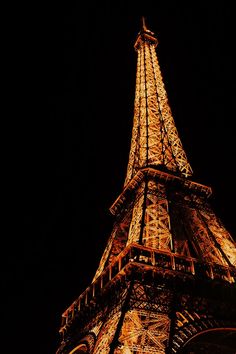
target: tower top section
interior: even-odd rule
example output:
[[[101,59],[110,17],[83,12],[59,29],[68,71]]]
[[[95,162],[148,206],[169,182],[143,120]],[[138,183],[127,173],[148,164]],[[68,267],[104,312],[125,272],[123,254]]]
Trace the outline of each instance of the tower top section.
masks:
[[[192,175],[192,170],[179,137],[168,101],[167,95],[161,73],[156,52],[158,41],[154,33],[147,28],[144,17],[142,20],[142,26],[141,30],[138,34],[134,47],[138,55],[136,81],[136,89],[134,107],[134,113],[132,138],[125,186],[131,180],[140,169],[149,167],[157,169],[184,177],[188,177]]]
[[[146,18],[142,17],[142,27],[140,32],[139,33],[137,37],[137,39],[134,45],[135,50],[137,50],[139,49],[141,44],[146,41],[147,42],[151,44],[155,47],[157,46],[158,42],[157,38],[155,36],[154,32],[153,32],[148,29],[147,28],[146,24],[145,19]]]

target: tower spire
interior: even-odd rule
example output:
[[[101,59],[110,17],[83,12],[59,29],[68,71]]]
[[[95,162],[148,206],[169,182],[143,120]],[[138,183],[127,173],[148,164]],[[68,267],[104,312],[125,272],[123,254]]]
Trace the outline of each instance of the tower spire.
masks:
[[[130,152],[125,185],[132,179],[140,168],[144,168],[150,166],[177,174],[184,177],[188,177],[193,173],[190,165],[178,134],[168,101],[167,95],[163,81],[155,49],[158,43],[154,33],[147,29],[144,16],[142,18],[142,30],[138,35],[134,47],[138,54],[137,64],[136,85],[136,90],[134,106],[133,128]]]
[[[143,16],[142,16],[142,28],[145,32],[147,29],[145,21],[145,17]]]

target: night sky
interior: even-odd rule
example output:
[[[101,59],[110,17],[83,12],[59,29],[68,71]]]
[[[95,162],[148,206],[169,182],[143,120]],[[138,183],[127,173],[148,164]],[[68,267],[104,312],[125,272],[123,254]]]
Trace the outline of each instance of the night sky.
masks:
[[[32,8],[23,9],[15,27],[16,45],[13,49],[12,63],[16,74],[13,80],[14,98],[11,102],[14,113],[14,129],[16,137],[9,141],[14,157],[11,161],[13,197],[11,201],[10,220],[4,239],[2,276],[3,292],[7,295],[2,305],[6,334],[3,345],[6,354],[12,354],[17,347],[19,353],[50,354],[55,353],[59,340],[58,332],[61,314],[80,294],[89,285],[96,270],[114,221],[108,209],[122,190],[125,177],[131,136],[136,68],[136,55],[133,45],[141,23],[141,16],[145,15],[148,28],[155,32],[159,40],[157,51],[162,72],[175,122],[189,161],[194,171],[193,180],[211,186],[213,190],[212,205],[228,230],[235,236],[235,210],[236,186],[234,173],[235,161],[235,115],[234,108],[235,86],[233,81],[235,36],[233,5],[198,2],[155,1],[139,5],[135,2],[91,2],[82,8],[79,2],[73,5],[36,5]]]

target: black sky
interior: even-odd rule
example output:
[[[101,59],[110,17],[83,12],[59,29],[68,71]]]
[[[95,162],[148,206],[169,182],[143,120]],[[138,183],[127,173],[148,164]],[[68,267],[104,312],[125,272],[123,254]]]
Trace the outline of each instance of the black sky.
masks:
[[[73,5],[35,5],[30,9],[30,17],[21,7],[21,14],[14,31],[17,45],[12,47],[13,57],[10,65],[14,66],[13,90],[10,111],[14,112],[10,124],[16,133],[8,145],[15,157],[11,162],[11,178],[14,191],[10,211],[11,221],[4,237],[2,279],[4,292],[7,296],[3,308],[4,321],[7,334],[4,341],[8,354],[13,353],[15,344],[19,353],[54,354],[59,343],[58,332],[61,314],[70,304],[91,282],[114,221],[108,209],[121,191],[125,176],[131,135],[136,67],[136,54],[132,48],[140,26],[141,15],[146,16],[147,25],[159,38],[158,55],[175,122],[189,160],[194,171],[193,180],[213,187],[212,204],[228,230],[234,235],[236,230],[234,201],[236,196],[234,171],[235,163],[234,62],[235,33],[233,7],[226,2],[217,3],[166,1],[147,1],[140,6],[135,2],[106,2],[91,2],[82,8],[79,2]]]

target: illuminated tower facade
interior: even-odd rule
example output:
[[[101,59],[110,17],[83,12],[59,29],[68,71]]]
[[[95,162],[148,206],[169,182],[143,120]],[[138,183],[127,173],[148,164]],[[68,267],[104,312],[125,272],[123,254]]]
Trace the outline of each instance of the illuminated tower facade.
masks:
[[[132,137],[127,172],[123,190],[110,209],[115,218],[114,226],[91,285],[84,291],[62,315],[61,342],[57,354],[88,353],[101,354],[122,353],[129,354],[154,353],[158,354],[171,353],[220,353],[235,354],[236,331],[236,249],[234,241],[212,209],[208,201],[211,194],[211,188],[191,181],[192,169],[188,161],[176,128],[169,104],[158,61],[156,50],[158,42],[153,32],[148,30],[143,20],[143,26],[137,37],[134,47],[137,53],[137,74]]]

